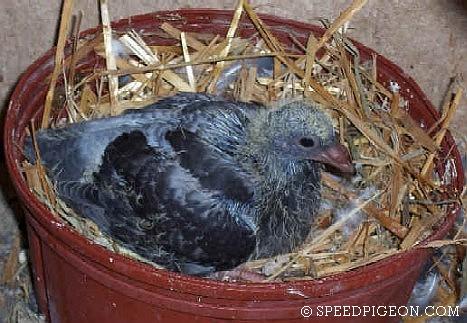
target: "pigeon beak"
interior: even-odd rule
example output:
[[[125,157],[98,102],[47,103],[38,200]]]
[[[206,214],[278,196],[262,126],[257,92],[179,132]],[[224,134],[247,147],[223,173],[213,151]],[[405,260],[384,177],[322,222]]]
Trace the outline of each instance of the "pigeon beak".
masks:
[[[344,174],[353,174],[355,171],[351,161],[350,155],[346,147],[340,144],[334,144],[329,146],[325,147],[320,151],[312,155],[310,159],[317,161],[330,166],[334,168]]]

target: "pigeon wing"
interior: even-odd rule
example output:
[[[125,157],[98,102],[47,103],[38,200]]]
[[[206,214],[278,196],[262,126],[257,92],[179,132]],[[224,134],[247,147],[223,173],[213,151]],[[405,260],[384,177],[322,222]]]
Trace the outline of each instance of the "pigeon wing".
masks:
[[[118,116],[74,124],[61,129],[49,129],[38,132],[37,137],[42,160],[54,182],[61,198],[77,212],[93,220],[105,232],[115,237],[140,254],[170,268],[190,273],[201,273],[230,267],[246,259],[253,249],[255,228],[253,211],[250,203],[254,185],[233,160],[232,149],[241,127],[240,120],[251,107],[236,105],[219,98],[201,94],[182,94],[159,101],[153,105]],[[30,139],[25,146],[26,157],[31,161],[35,161]]]
[[[122,133],[126,133],[136,130],[142,130],[149,139],[154,147],[164,143],[163,137],[166,131],[176,128],[180,122],[180,116],[177,110],[157,109],[141,109],[134,113],[71,124],[64,128],[50,129],[44,129],[36,133],[37,141],[42,162],[48,170],[50,175],[55,182],[60,181],[69,182],[82,181],[98,170],[105,148]],[[25,155],[30,162],[34,162],[35,158],[31,138],[27,138],[25,144]],[[161,147],[169,149],[171,147]]]
[[[251,188],[224,163],[204,156],[209,155],[209,147],[205,147],[188,132],[180,130],[166,133],[167,140],[174,148],[176,156],[168,156],[163,152],[149,145],[143,132],[135,131],[121,135],[106,148],[101,168],[94,178],[101,191],[100,203],[104,203],[107,210],[112,215],[108,233],[129,248],[149,259],[175,270],[191,274],[205,274],[209,272],[231,268],[246,260],[252,252],[255,244],[254,227],[249,216],[252,211],[249,203],[251,198]],[[191,159],[193,152],[198,152],[199,164]],[[106,197],[112,195],[119,200],[118,202]],[[131,208],[121,208],[122,204],[129,204]],[[214,182],[217,175],[219,182]],[[112,193],[107,195],[106,190]]]

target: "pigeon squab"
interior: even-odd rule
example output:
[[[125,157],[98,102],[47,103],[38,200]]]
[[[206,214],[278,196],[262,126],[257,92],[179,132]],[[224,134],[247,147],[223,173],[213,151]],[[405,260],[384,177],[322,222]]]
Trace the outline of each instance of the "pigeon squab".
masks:
[[[182,93],[137,110],[131,110],[121,115],[72,124],[62,128],[41,130],[36,133],[42,160],[57,190],[59,197],[80,215],[94,221],[101,230],[125,247],[167,269],[187,274],[206,276],[219,271],[231,270],[247,261],[291,252],[305,241],[320,204],[320,172],[324,165],[342,173],[351,173],[353,169],[348,151],[337,142],[330,117],[323,110],[311,103],[296,101],[274,108],[232,101],[204,94]],[[26,154],[30,160],[34,159],[30,140],[26,144]]]

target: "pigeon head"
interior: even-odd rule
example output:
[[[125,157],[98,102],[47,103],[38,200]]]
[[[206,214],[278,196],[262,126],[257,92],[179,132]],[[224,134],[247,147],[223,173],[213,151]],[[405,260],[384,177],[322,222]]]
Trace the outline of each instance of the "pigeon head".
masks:
[[[351,173],[353,168],[346,148],[337,143],[331,119],[322,109],[302,101],[296,101],[282,106],[276,109],[264,110],[252,123],[249,128],[249,152],[254,155],[256,161],[264,165],[276,174],[284,173],[285,177],[304,167],[312,166],[318,168],[325,165],[341,173]]]
[[[258,230],[254,258],[261,258],[289,252],[300,245],[304,241],[310,230],[312,221],[320,205],[320,169],[324,166],[328,166],[341,173],[352,173],[353,169],[350,158],[346,148],[337,142],[330,116],[317,106],[301,101],[296,101],[274,109],[261,109],[256,118],[252,118],[247,130],[247,163],[252,163],[262,179],[256,192],[258,203],[259,215],[257,219]]]

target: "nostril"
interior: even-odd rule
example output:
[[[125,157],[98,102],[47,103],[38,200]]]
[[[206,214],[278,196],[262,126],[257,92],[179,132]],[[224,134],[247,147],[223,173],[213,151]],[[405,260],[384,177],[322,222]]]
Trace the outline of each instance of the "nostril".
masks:
[[[309,148],[313,147],[315,146],[315,142],[312,138],[304,137],[299,140],[299,144],[304,147]]]

